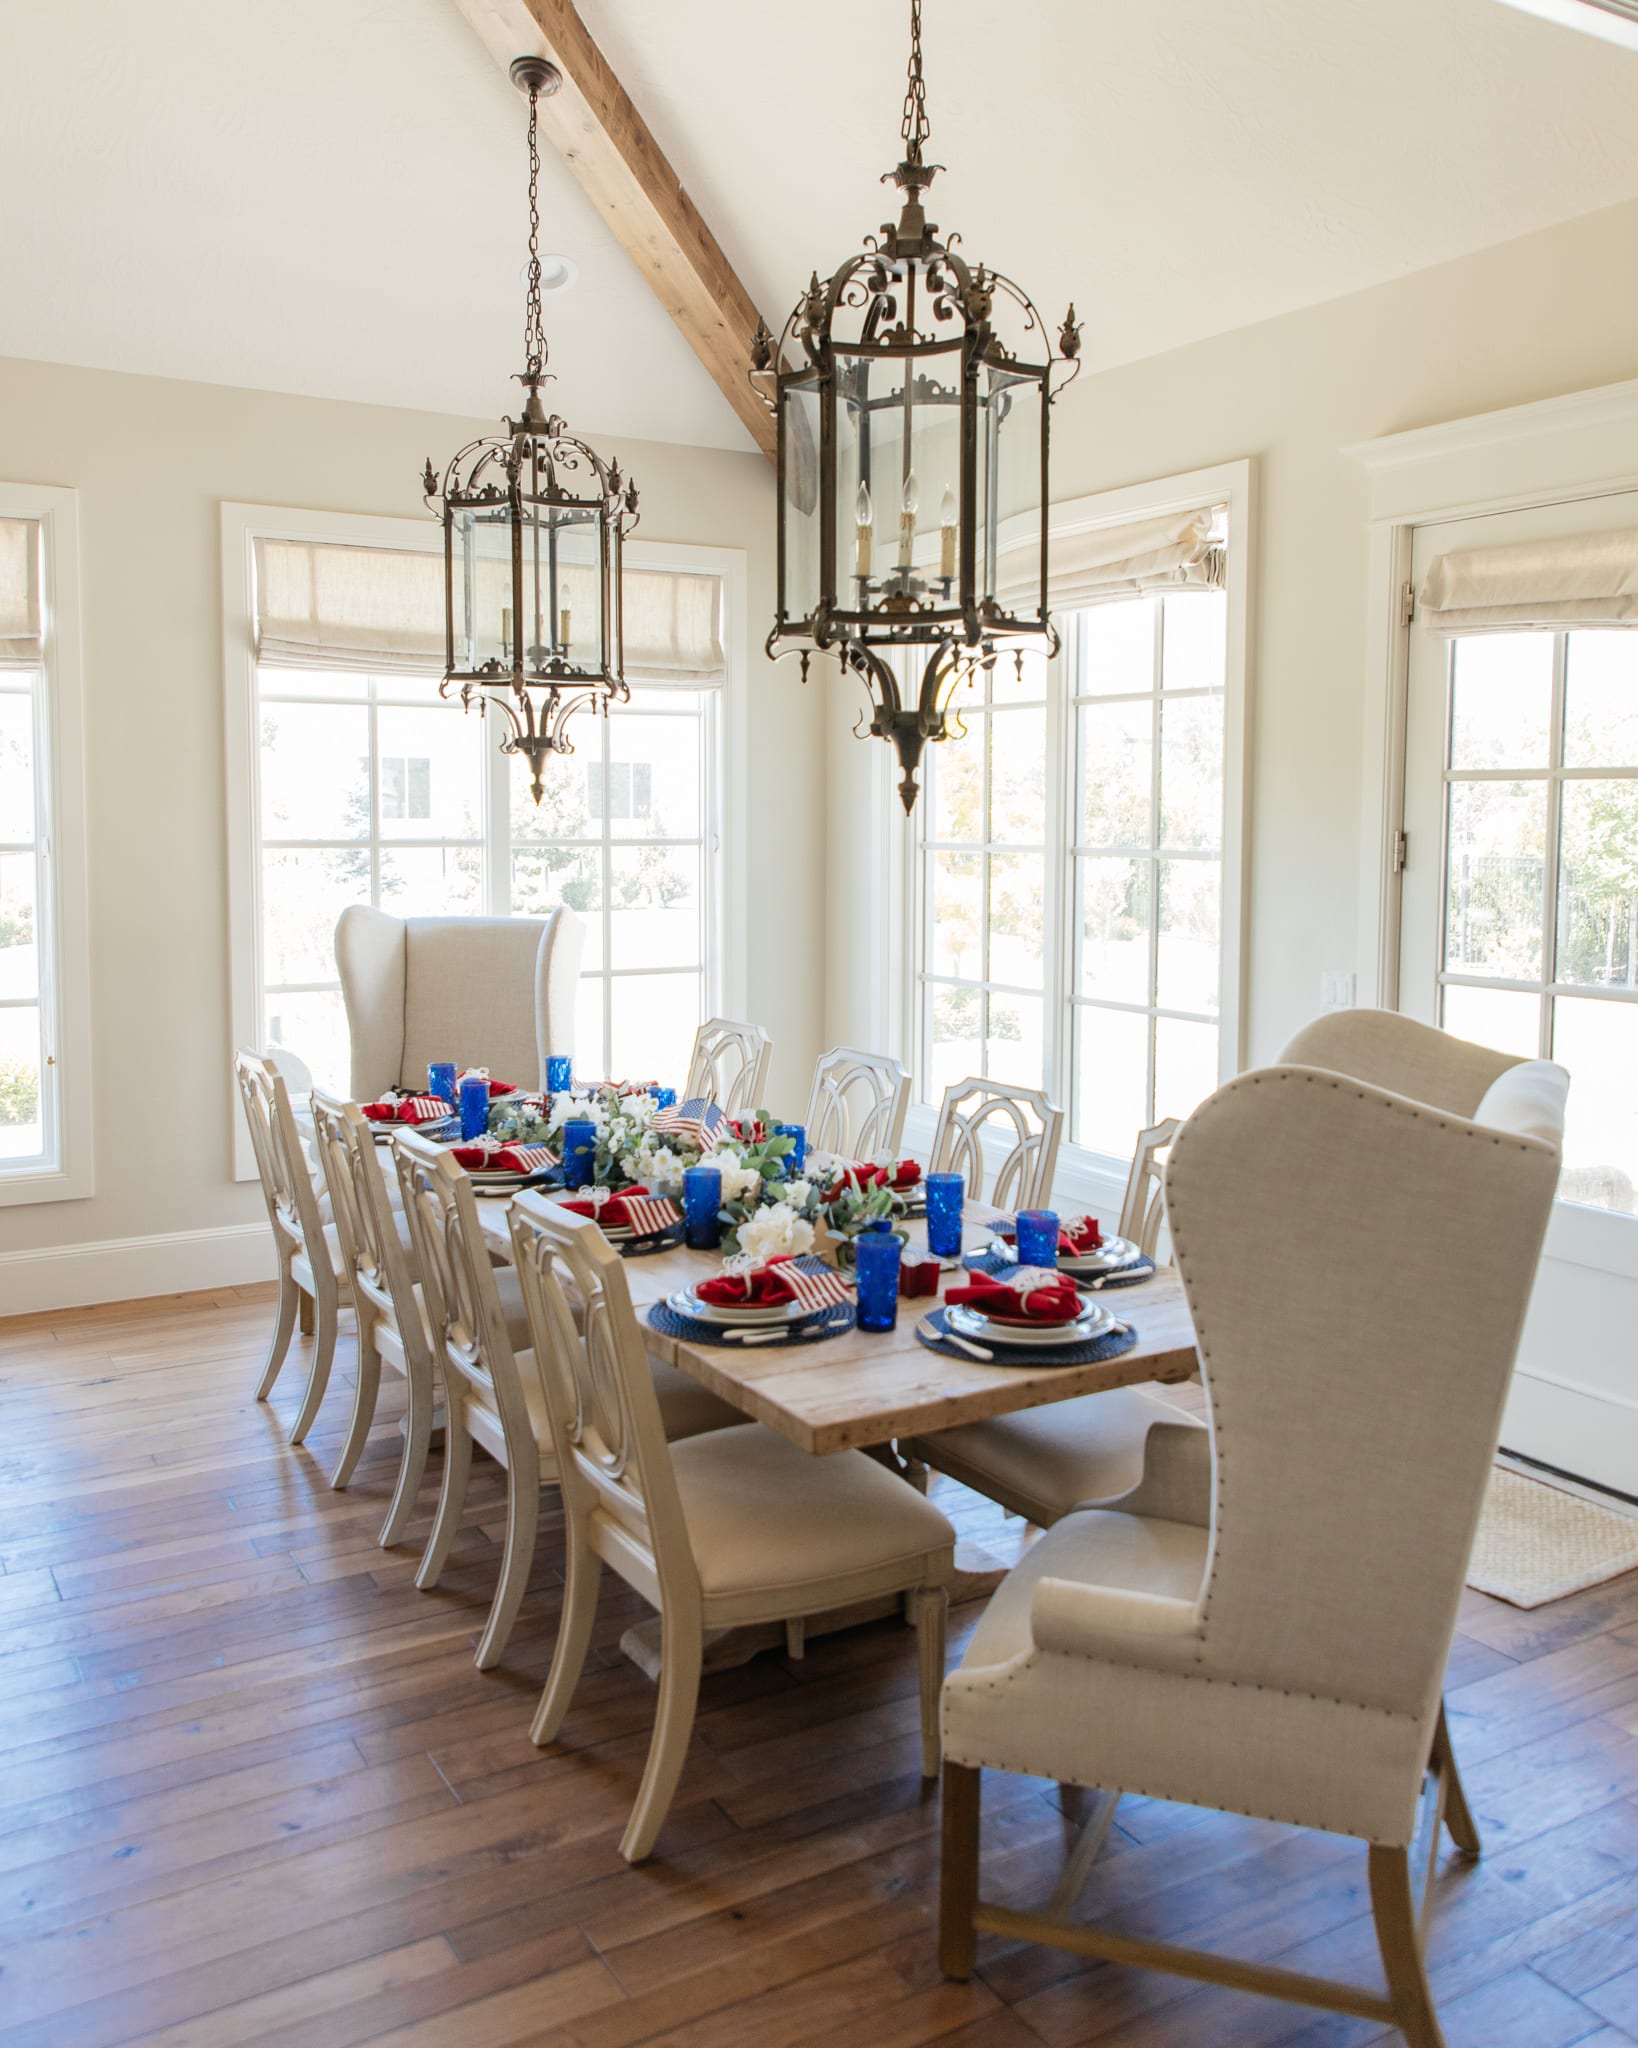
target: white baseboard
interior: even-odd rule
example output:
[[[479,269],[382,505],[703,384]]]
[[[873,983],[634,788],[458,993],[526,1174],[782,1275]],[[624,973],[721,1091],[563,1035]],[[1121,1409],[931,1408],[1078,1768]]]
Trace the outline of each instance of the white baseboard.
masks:
[[[267,1222],[253,1224],[0,1253],[0,1317],[257,1282],[275,1278],[273,1244]]]

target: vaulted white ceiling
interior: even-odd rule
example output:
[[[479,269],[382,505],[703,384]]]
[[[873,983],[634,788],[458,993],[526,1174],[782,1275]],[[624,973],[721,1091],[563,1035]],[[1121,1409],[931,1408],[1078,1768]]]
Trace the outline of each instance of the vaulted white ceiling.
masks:
[[[0,0],[0,353],[488,416],[510,404],[521,319],[523,107],[449,0],[286,0],[257,8],[214,0]],[[1054,317],[1074,297],[1094,367],[1134,359],[1374,284],[1638,194],[1638,58],[1487,0],[1165,0],[925,0],[932,157],[946,165],[929,210],[977,256],[1009,270]],[[897,159],[906,7],[900,0],[580,0],[581,10],[770,321],[782,316],[811,267],[829,268],[888,212],[878,174]],[[547,302],[556,402],[578,427],[728,448],[750,445],[726,405],[557,160],[547,154],[543,245],[576,261],[579,284]]]

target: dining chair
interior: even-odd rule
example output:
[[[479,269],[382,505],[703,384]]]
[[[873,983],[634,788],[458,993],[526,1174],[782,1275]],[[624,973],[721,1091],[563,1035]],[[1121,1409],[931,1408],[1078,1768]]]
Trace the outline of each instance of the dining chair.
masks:
[[[540,1368],[531,1344],[532,1328],[516,1273],[491,1265],[471,1182],[445,1149],[405,1131],[392,1144],[420,1277],[433,1354],[444,1381],[446,1422],[443,1476],[437,1513],[415,1584],[424,1591],[436,1586],[459,1529],[476,1444],[508,1472],[506,1535],[500,1577],[474,1661],[487,1670],[501,1657],[515,1621],[533,1562],[541,1489],[560,1479]],[[680,1438],[741,1422],[739,1413],[668,1365],[655,1362],[649,1368],[666,1430]],[[503,1292],[512,1295],[515,1307],[503,1306]]]
[[[705,1021],[696,1033],[683,1096],[684,1101],[700,1097],[714,1101],[731,1116],[742,1116],[763,1106],[773,1040],[762,1027],[718,1017]]]
[[[963,1173],[970,1196],[979,1197],[986,1180],[984,1140],[987,1130],[1011,1145],[996,1172],[990,1197],[997,1208],[1031,1209],[1044,1206],[1050,1198],[1063,1122],[1063,1111],[1053,1105],[1042,1091],[970,1076],[946,1089],[940,1106],[929,1156],[929,1171]]]
[[[1198,1427],[1175,1405],[1134,1388],[1113,1389],[962,1425],[930,1436],[901,1440],[897,1448],[905,1458],[945,1474],[1039,1527],[1050,1527],[1080,1504],[1130,1489],[1141,1475],[1148,1432],[1158,1423]],[[1164,1217],[1161,1159],[1182,1125],[1172,1117],[1140,1132],[1123,1196],[1118,1232],[1153,1259]]]
[[[909,1101],[910,1079],[902,1065],[891,1057],[838,1047],[818,1059],[806,1119],[808,1149],[828,1152],[850,1161],[896,1157],[901,1146]]]
[[[358,1101],[373,1101],[389,1088],[426,1089],[429,1063],[446,1060],[487,1069],[493,1077],[533,1090],[543,1086],[546,1058],[574,1050],[575,1010],[585,927],[575,913],[559,907],[543,918],[458,916],[402,918],[369,906],[349,905],[336,924],[334,947],[350,1035],[350,1093]]]
[[[1503,1070],[1461,1110],[1319,1066],[1285,1062],[1224,1085],[1182,1126],[1165,1168],[1167,1218],[1210,1396],[1211,1429],[1152,1429],[1142,1479],[1129,1496],[1072,1513],[1047,1531],[995,1594],[943,1696],[945,1788],[940,1958],[948,1975],[969,1976],[978,1932],[990,1932],[1332,2009],[1399,2028],[1414,2048],[1443,2048],[1424,1963],[1424,1933],[1442,1827],[1470,1858],[1481,1846],[1461,1785],[1441,1703],[1444,1668],[1558,1175],[1567,1075],[1550,1062],[1482,1059],[1372,1027],[1367,1052],[1402,1050],[1404,1067],[1463,1092],[1499,1060]],[[1045,1913],[987,1904],[979,1896],[979,1786],[985,1767],[1097,1788],[1096,1827],[1126,1792],[1362,1838],[1386,1991],[1178,1947],[1067,1917],[1072,1882]]]
[[[274,1241],[279,1292],[275,1327],[256,1398],[267,1400],[283,1366],[297,1322],[314,1329],[315,1345],[307,1386],[288,1434],[290,1443],[304,1442],[328,1387],[346,1286],[346,1305],[353,1305],[348,1275],[335,1230],[315,1183],[285,1077],[274,1054],[259,1055],[242,1049],[234,1054],[235,1077],[245,1113]]]
[[[537,1745],[554,1741],[578,1685],[593,1627],[602,1566],[606,1563],[660,1612],[663,1648],[654,1734],[620,1853],[634,1863],[649,1855],[670,1808],[692,1733],[706,1634],[717,1628],[794,1620],[883,1595],[906,1595],[913,1607],[919,1646],[923,1775],[938,1775],[937,1715],[955,1531],[942,1512],[885,1467],[857,1450],[813,1457],[755,1421],[668,1444],[622,1262],[596,1225],[532,1193],[515,1198],[508,1218],[552,1422],[567,1530],[564,1608],[550,1675],[530,1732]],[[569,1291],[585,1310],[577,1329]]]
[[[378,1541],[384,1548],[397,1544],[412,1513],[426,1467],[434,1421],[435,1379],[431,1339],[418,1282],[419,1269],[402,1206],[392,1202],[397,1180],[389,1181],[372,1126],[356,1104],[313,1090],[312,1103],[316,1142],[328,1187],[338,1244],[350,1276],[357,1313],[357,1364],[352,1418],[330,1484],[340,1490],[350,1483],[374,1420],[382,1362],[405,1377],[407,1392],[404,1443],[396,1485]]]

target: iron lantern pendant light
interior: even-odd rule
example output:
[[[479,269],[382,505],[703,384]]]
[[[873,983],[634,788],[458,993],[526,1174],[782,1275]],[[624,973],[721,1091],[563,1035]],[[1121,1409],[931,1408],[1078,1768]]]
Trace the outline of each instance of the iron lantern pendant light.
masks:
[[[821,284],[816,272],[776,343],[761,323],[753,345],[753,377],[775,412],[777,427],[777,617],[766,646],[770,657],[801,651],[804,677],[813,650],[830,650],[862,679],[871,698],[869,733],[893,741],[902,766],[901,799],[912,809],[923,746],[949,737],[955,687],[995,662],[1000,647],[1058,646],[1047,605],[1048,424],[1051,401],[1078,369],[1080,331],[1071,305],[1054,347],[1029,296],[1002,274],[968,262],[926,217],[922,198],[940,167],[923,161],[929,131],[922,68],[920,0],[912,0],[909,73],[902,128],[904,160],[884,178],[903,193],[902,212]],[[916,686],[909,650],[930,649]]]
[[[511,726],[502,750],[528,758],[534,802],[541,802],[547,757],[574,751],[565,729],[575,712],[629,699],[622,669],[621,546],[637,519],[638,490],[543,406],[540,387],[548,379],[542,317],[538,198],[538,100],[561,86],[559,69],[542,57],[519,57],[509,74],[529,100],[529,250],[523,383],[527,396],[520,418],[507,420],[507,435],[476,440],[457,452],[439,478],[429,459],[423,477],[427,505],[444,525],[446,578],[446,695],[458,685],[463,707],[497,705]]]

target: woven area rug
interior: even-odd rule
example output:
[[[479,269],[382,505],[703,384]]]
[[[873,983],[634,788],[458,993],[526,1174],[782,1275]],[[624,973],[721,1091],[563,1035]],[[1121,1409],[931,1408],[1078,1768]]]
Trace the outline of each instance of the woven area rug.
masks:
[[[1638,1518],[1596,1505],[1573,1494],[1498,1466],[1492,1473],[1467,1576],[1471,1587],[1526,1610],[1540,1606],[1638,1568]]]

